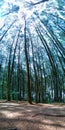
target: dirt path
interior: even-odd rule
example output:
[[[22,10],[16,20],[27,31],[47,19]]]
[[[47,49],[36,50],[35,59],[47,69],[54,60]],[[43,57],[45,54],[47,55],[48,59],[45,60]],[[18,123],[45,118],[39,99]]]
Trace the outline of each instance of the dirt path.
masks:
[[[27,103],[9,103],[5,102],[7,103],[0,103],[0,130],[12,130],[13,128],[17,128],[17,130],[65,130],[65,105],[63,104],[52,104],[54,105],[47,104],[43,104],[31,105]]]

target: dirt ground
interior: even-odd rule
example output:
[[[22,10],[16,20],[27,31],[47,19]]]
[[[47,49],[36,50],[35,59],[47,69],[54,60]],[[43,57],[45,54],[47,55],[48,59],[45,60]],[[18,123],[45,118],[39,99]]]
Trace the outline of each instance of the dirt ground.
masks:
[[[55,104],[49,105],[51,104],[35,104],[31,105],[26,102],[17,102],[19,103],[13,102],[0,102],[0,130],[65,130],[65,105],[63,104]],[[15,128],[17,129],[14,129]]]

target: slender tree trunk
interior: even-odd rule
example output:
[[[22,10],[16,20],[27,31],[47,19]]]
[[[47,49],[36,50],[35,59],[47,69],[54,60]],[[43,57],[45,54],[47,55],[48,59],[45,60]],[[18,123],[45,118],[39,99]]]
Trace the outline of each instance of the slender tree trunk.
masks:
[[[21,72],[20,59],[20,42],[18,46],[18,52],[19,50],[18,55],[18,100],[21,100]]]
[[[4,33],[0,39],[0,41],[1,41],[9,30],[16,21],[15,19],[8,28]]]
[[[24,43],[25,51],[26,61],[27,73],[27,81],[28,93],[28,99],[29,103],[32,103],[31,92],[30,77],[30,73],[29,64],[28,56],[27,47],[26,41],[27,43],[26,38],[26,21],[25,19],[25,23],[24,36]]]

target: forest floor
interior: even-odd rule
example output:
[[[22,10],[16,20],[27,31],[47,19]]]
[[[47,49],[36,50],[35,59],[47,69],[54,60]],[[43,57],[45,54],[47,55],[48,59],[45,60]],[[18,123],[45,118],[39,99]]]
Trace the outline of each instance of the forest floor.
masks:
[[[0,130],[65,130],[65,105],[63,104],[36,104],[30,105],[29,103],[25,102],[17,102],[19,103],[13,102],[4,102],[0,101]],[[15,128],[17,129],[14,129]]]

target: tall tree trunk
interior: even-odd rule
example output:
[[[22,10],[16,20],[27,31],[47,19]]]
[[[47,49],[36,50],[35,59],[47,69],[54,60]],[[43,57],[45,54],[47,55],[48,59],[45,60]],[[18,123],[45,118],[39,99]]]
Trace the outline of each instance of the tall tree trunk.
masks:
[[[15,19],[8,28],[4,33],[0,39],[0,41],[3,39],[6,34],[16,21]]]
[[[18,76],[17,74],[18,80],[18,100],[21,100],[21,81],[20,83],[21,79],[21,72],[20,59],[20,44],[19,42],[18,49]]]
[[[26,42],[27,44],[26,37],[26,21],[25,19],[25,23],[24,34],[24,43],[25,53],[26,61],[27,73],[27,81],[28,93],[28,99],[29,103],[32,103],[31,92],[30,77],[30,73],[29,64],[28,55],[27,46]]]

